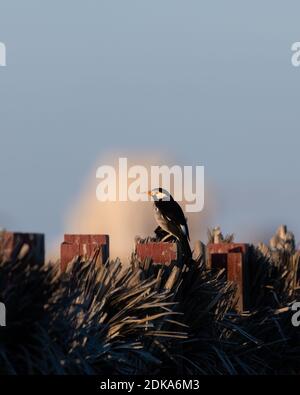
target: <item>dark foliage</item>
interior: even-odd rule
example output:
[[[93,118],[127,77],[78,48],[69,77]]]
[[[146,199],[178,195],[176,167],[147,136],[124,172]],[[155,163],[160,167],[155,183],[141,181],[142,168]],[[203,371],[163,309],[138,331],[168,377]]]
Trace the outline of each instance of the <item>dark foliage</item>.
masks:
[[[234,309],[234,287],[226,281],[223,271],[215,274],[207,270],[203,261],[170,266],[153,265],[150,261],[139,262],[134,255],[130,266],[123,269],[119,260],[101,264],[96,255],[87,262],[79,258],[70,265],[67,273],[60,275],[55,265],[37,265],[32,263],[30,252],[11,261],[0,260],[0,301],[5,303],[7,314],[7,327],[0,327],[0,373],[5,374],[101,374],[110,373],[139,374],[143,373],[238,374],[263,374],[300,373],[300,330],[291,325],[291,305],[297,296],[293,272],[297,268],[292,256],[267,257],[253,247],[250,260],[253,275],[252,292],[253,310],[238,315]]]

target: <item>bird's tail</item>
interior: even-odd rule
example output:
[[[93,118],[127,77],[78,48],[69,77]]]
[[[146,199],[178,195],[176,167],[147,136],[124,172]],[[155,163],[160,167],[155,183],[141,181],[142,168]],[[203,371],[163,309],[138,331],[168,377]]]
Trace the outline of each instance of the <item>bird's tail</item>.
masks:
[[[193,257],[192,256],[192,251],[188,240],[187,237],[185,237],[180,240],[181,242],[182,252],[184,256],[184,257],[189,258]]]

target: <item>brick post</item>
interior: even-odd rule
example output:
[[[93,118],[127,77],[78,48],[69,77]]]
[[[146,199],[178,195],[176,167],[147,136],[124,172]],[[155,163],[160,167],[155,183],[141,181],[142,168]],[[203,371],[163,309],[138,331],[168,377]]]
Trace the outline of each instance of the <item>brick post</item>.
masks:
[[[248,251],[249,245],[244,243],[222,243],[214,244],[212,243],[207,245],[207,265],[209,269],[216,270],[225,269],[227,280],[233,282],[237,288],[236,296],[237,308],[240,312],[249,308],[249,284],[248,261]]]
[[[30,253],[30,262],[32,263],[43,264],[45,259],[45,241],[44,234],[36,233],[12,232],[4,231],[0,233],[0,239],[1,251],[4,260],[11,260],[20,259],[26,255]]]
[[[87,258],[92,257],[96,249],[100,247],[100,261],[104,263],[109,259],[109,235],[81,234],[64,234],[64,240],[61,244],[61,259],[60,264],[62,273],[66,271],[68,263],[69,263],[77,256],[83,256]]]
[[[136,241],[136,253],[138,258],[142,261],[148,258],[152,259],[153,263],[158,264],[163,264],[169,266],[174,262],[178,262],[180,255],[178,249],[177,243],[165,242],[141,242]]]

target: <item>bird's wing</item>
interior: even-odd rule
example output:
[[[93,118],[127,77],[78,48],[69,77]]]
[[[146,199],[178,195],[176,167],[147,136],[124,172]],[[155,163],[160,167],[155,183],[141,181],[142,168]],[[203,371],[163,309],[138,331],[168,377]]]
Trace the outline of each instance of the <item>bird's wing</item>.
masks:
[[[175,201],[165,201],[167,202],[161,202],[166,204],[161,204],[160,210],[163,216],[165,217],[179,228],[182,234],[186,236],[189,241],[189,232],[185,216],[179,204]]]

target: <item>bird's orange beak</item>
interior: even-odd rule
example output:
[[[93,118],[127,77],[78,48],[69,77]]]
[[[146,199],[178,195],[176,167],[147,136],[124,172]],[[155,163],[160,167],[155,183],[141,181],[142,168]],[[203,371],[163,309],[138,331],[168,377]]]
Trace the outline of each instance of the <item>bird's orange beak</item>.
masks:
[[[152,191],[150,191],[152,190],[148,191],[148,195],[151,196],[152,196]]]

